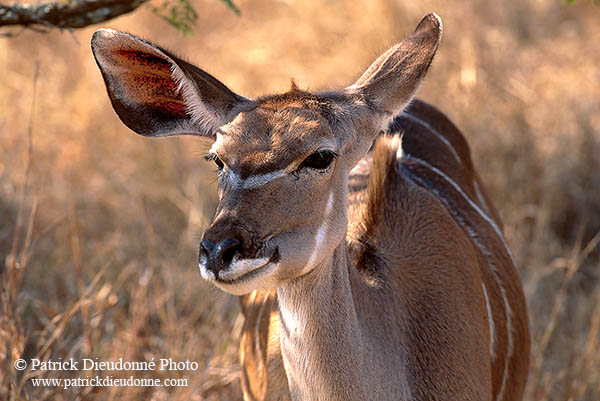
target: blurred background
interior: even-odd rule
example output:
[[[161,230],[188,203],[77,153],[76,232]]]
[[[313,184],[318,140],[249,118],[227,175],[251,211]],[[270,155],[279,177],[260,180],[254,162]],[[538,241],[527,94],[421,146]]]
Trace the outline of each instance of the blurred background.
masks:
[[[418,96],[440,108],[462,129],[471,146],[474,161],[504,221],[506,237],[514,252],[527,297],[533,339],[532,364],[525,400],[600,400],[600,101],[600,7],[587,0],[566,3],[562,0],[451,1],[357,0],[235,0],[240,16],[218,0],[193,0],[198,17],[191,34],[185,36],[151,11],[161,2],[148,2],[129,15],[73,32],[51,29],[46,35],[28,30],[0,39],[0,399],[67,400],[241,400],[237,346],[242,322],[237,299],[207,285],[197,271],[197,248],[202,232],[212,217],[216,199],[214,167],[201,158],[209,145],[198,138],[145,139],[130,132],[113,112],[89,47],[91,35],[99,26],[131,31],[187,58],[247,97],[287,90],[293,77],[302,89],[334,88],[352,83],[380,53],[412,31],[423,15],[435,10],[444,20],[444,37],[436,59]],[[16,358],[146,360],[165,358],[197,361],[198,371],[136,372],[136,377],[189,378],[189,387],[82,387],[66,390],[49,387],[33,388],[11,365]],[[71,372],[45,372],[42,377],[75,377]]]

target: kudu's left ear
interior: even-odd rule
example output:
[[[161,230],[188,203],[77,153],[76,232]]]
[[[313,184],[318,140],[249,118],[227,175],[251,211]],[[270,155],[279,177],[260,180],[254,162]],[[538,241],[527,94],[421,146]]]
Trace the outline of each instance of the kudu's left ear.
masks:
[[[364,99],[376,112],[384,113],[387,118],[393,117],[400,112],[412,98],[423,80],[436,52],[442,36],[442,21],[436,14],[432,13],[423,18],[412,35],[408,37],[382,54],[363,74],[354,84],[345,90]]]
[[[151,43],[130,34],[107,29],[100,29],[93,34],[91,45],[94,56],[103,76],[112,105],[123,123],[137,133],[145,136],[198,135],[214,138],[216,129],[234,118],[245,99],[231,91],[222,83],[204,71],[172,55]]]

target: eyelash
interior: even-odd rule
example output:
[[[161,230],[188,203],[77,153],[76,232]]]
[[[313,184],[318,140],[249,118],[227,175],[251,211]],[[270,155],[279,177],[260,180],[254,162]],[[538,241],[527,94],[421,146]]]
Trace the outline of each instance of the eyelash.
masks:
[[[211,154],[207,154],[204,158],[208,161],[214,161],[217,166],[219,171],[223,170],[224,164],[220,158],[214,153],[209,153]]]
[[[297,170],[301,170],[307,168],[323,171],[329,168],[337,156],[337,154],[330,150],[319,150],[306,157],[300,165]]]
[[[338,155],[334,152],[330,150],[319,150],[306,157],[304,161],[300,165],[294,173],[293,171],[293,175],[297,177],[298,172],[304,169],[310,168],[311,169],[323,171],[329,168],[333,161]],[[214,153],[210,153],[203,157],[208,161],[213,161],[217,166],[219,172],[223,170],[224,164],[220,158]],[[325,165],[319,167],[318,163],[323,161],[323,157],[325,160]]]

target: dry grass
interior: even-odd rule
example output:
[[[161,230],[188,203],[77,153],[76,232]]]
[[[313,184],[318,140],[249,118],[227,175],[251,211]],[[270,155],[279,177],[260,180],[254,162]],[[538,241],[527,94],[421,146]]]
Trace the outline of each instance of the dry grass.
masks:
[[[44,36],[26,31],[16,38],[0,40],[0,308],[0,399],[67,400],[232,400],[240,398],[236,346],[240,328],[237,300],[205,285],[195,267],[198,239],[215,206],[213,172],[200,156],[206,145],[193,138],[150,141],[130,134],[113,113],[88,46],[92,28],[70,34],[53,32]],[[360,1],[237,0],[243,14],[240,19],[215,0],[196,1],[200,17],[195,35],[184,39],[145,9],[106,25],[152,39],[187,56],[248,97],[288,89],[290,76],[306,88],[334,87],[350,83],[375,56],[412,29],[423,15],[434,9],[445,21],[445,39],[420,96],[440,107],[463,129],[471,144],[475,161],[505,221],[505,232],[517,260],[527,296],[534,341],[533,360],[526,400],[600,400],[600,77],[598,44],[600,8],[583,0],[568,8],[559,0],[503,1]],[[27,380],[34,372],[21,375],[11,366],[16,357],[35,358],[119,358],[135,361],[168,358],[197,361],[201,367],[195,372],[151,372],[145,376],[163,378],[188,377],[190,387],[35,389]],[[35,103],[32,90],[36,62],[40,64]],[[34,151],[28,157],[30,116]],[[42,377],[71,377],[68,372],[51,372]]]

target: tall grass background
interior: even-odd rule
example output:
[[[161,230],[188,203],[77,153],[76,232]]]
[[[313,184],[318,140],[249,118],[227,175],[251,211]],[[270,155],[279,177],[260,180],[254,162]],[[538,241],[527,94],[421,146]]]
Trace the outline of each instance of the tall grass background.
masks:
[[[216,202],[213,167],[201,158],[208,145],[200,138],[143,139],[127,129],[114,114],[88,45],[95,26],[70,33],[54,31],[44,34],[27,31],[0,41],[0,400],[240,400],[237,345],[242,322],[237,299],[212,288],[201,279],[196,267],[198,242],[213,213]],[[533,336],[532,365],[525,399],[529,401],[600,400],[600,47],[600,7],[583,0],[567,7],[561,0],[454,1],[326,0],[237,0],[241,17],[216,0],[193,1],[199,16],[193,35],[184,37],[153,14],[150,6],[102,25],[131,32],[151,40],[198,64],[240,93],[249,97],[288,90],[291,77],[304,89],[334,88],[352,83],[377,55],[412,31],[422,16],[433,10],[444,19],[444,40],[418,97],[439,107],[462,129],[471,146],[474,161],[504,221],[504,231],[514,253],[526,293]],[[31,377],[62,378],[82,376],[81,372],[19,372],[12,367],[16,358],[87,359],[141,361],[164,358],[198,361],[198,371],[135,372],[135,377],[188,378],[188,387],[80,387],[68,390],[31,386]]]

